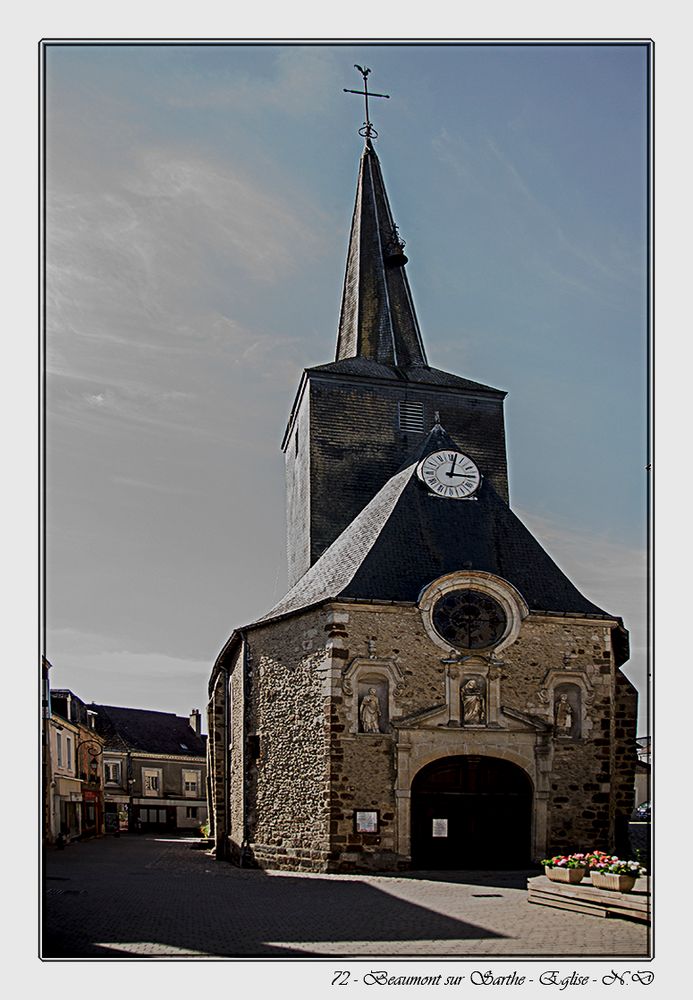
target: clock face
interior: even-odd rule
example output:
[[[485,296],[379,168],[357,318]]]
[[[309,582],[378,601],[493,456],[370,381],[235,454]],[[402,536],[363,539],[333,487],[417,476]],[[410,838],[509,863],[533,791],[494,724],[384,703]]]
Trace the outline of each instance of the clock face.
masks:
[[[433,625],[439,635],[455,648],[472,649],[483,649],[498,643],[506,631],[507,618],[500,604],[488,594],[470,589],[447,592],[434,606],[432,617]]]
[[[465,499],[472,496],[480,486],[481,478],[480,471],[471,459],[460,452],[441,450],[426,456],[417,466],[417,474],[433,493],[443,498]]]

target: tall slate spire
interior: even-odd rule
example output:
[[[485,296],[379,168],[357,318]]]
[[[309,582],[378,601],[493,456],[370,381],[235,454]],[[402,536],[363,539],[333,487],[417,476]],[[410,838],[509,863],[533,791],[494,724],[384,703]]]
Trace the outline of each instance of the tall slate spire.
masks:
[[[427,360],[404,267],[406,261],[393,219],[384,185],[380,163],[368,136],[360,162],[356,198],[350,237],[338,332],[336,360],[361,357],[394,367],[427,366]]]

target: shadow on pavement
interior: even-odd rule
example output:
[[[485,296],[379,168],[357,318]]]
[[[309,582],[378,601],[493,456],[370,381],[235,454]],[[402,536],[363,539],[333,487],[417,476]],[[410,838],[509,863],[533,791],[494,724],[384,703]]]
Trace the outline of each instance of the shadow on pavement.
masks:
[[[484,927],[445,915],[397,897],[357,878],[342,879],[316,875],[270,876],[259,870],[238,870],[191,851],[169,858],[156,843],[141,840],[135,845],[124,840],[76,846],[74,855],[47,858],[44,891],[44,958],[87,958],[226,957],[328,957],[331,951],[322,947],[311,952],[310,943],[343,943],[335,954],[344,954],[344,942],[379,942],[454,941],[506,937]],[[522,873],[490,873],[491,882],[477,873],[415,873],[419,876],[482,886],[513,885]]]
[[[542,868],[537,867],[532,869],[505,871],[490,870],[476,871],[467,870],[447,871],[426,871],[422,870],[401,872],[394,875],[390,873],[378,873],[378,877],[387,878],[404,878],[414,880],[422,880],[492,888],[508,888],[527,889],[527,879],[544,873]]]

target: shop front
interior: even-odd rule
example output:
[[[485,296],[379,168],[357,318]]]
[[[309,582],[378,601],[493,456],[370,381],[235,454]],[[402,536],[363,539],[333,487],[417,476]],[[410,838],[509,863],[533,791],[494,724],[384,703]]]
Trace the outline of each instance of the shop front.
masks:
[[[77,839],[82,833],[82,794],[79,780],[59,776],[56,781],[54,800],[54,829],[57,836],[61,836],[65,843]]]

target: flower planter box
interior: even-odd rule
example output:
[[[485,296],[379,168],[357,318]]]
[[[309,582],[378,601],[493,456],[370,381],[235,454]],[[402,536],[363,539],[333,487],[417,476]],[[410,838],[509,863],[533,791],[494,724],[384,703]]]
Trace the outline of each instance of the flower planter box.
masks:
[[[598,888],[618,892],[630,892],[634,887],[636,880],[634,876],[604,872],[592,872],[591,877],[592,885]]]
[[[545,874],[551,881],[575,884],[581,882],[587,869],[581,868],[561,868],[545,866]]]

